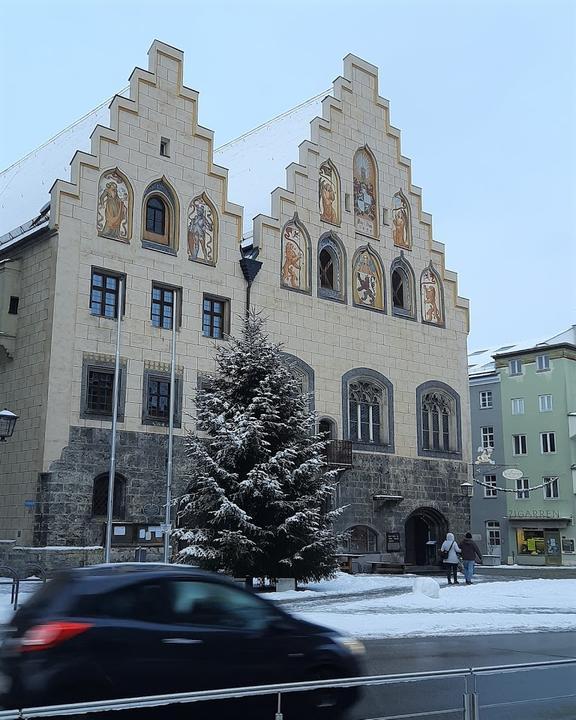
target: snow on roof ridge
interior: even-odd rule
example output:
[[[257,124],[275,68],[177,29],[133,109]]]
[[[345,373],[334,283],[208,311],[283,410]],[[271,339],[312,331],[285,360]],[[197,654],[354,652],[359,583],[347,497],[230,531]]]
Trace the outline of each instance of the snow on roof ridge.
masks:
[[[1,174],[6,173],[46,147],[84,121],[90,116],[96,113],[104,107],[110,104],[116,95],[121,95],[129,89],[129,86],[127,86],[113,95],[86,113],[66,127],[51,137],[3,170],[0,173]]]
[[[249,130],[237,137],[214,149],[214,152],[219,152],[225,149],[229,146],[246,138],[256,133],[270,125],[287,117],[308,105],[318,101],[318,100],[331,94],[331,89],[328,89],[300,103],[272,118]]]

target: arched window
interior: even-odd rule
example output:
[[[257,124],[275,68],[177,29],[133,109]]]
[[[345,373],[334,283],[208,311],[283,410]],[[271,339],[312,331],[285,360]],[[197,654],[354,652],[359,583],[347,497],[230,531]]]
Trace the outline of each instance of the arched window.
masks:
[[[346,295],[345,290],[345,272],[346,262],[344,249],[340,241],[334,233],[330,232],[323,235],[320,239],[318,247],[318,293],[319,297],[345,302]]]
[[[148,201],[146,207],[146,232],[159,236],[165,236],[166,232],[167,212],[165,202],[158,196],[152,196]]]
[[[299,219],[296,212],[292,219],[284,225],[282,232],[282,254],[281,283],[283,287],[297,291],[309,293],[311,289],[310,284],[310,239],[306,229]]]
[[[357,554],[376,553],[378,550],[377,533],[369,527],[361,525],[350,527],[346,532],[347,537],[345,541],[345,548],[347,552]]]
[[[109,473],[103,473],[95,478],[93,485],[92,517],[107,517],[107,512],[109,477]],[[116,474],[114,482],[113,513],[113,518],[119,520],[124,520],[126,516],[126,479],[120,475]]]
[[[177,248],[177,228],[178,206],[176,195],[166,180],[162,179],[151,183],[144,193],[143,204],[142,228],[143,246],[152,249],[161,250],[175,255]]]
[[[460,399],[458,393],[444,383],[437,381],[430,381],[418,387],[416,392],[418,421],[418,447],[420,455],[450,458],[461,458],[461,436]]]
[[[364,146],[356,151],[353,161],[354,207],[354,218],[356,231],[374,238],[378,238],[378,187],[376,162],[368,146]]]
[[[391,270],[392,313],[396,315],[412,318],[416,317],[416,309],[413,271],[408,262],[401,256],[392,263]]]
[[[129,242],[132,230],[132,216],[133,194],[131,186],[125,175],[116,168],[103,173],[100,178],[98,188],[97,228],[98,235],[124,242]]]
[[[375,310],[384,310],[384,284],[381,260],[369,245],[358,249],[352,263],[352,295],[354,305]]]
[[[340,180],[339,175],[335,167],[331,161],[327,160],[321,164],[319,171],[319,194],[320,216],[321,221],[340,226],[341,221],[340,216]]]
[[[442,284],[436,272],[431,263],[423,272],[420,281],[421,290],[422,322],[444,326],[444,300]]]
[[[315,403],[314,399],[315,383],[315,377],[313,368],[304,361],[296,356],[289,353],[283,352],[282,355],[293,376],[298,382],[300,386],[302,394],[307,395],[310,412],[314,411]]]
[[[325,439],[332,440],[336,439],[337,435],[336,425],[335,421],[330,418],[324,418],[319,419],[318,429],[319,433],[325,435]]]
[[[393,452],[393,388],[391,383],[386,377],[375,371],[365,368],[359,368],[350,371],[343,376],[343,422],[344,438],[350,440],[360,449],[365,449],[369,446],[388,452]]]

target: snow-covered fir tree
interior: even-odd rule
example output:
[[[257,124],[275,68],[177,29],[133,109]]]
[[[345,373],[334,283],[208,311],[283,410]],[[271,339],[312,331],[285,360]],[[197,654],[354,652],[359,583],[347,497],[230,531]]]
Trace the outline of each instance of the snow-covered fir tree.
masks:
[[[331,506],[337,471],[328,471],[323,456],[326,440],[314,432],[314,417],[309,408],[309,400],[281,352],[281,347],[270,342],[264,331],[262,318],[253,312],[244,321],[242,336],[221,347],[217,353],[217,373],[199,390],[196,403],[200,432],[187,437],[187,449],[192,469],[186,492],[179,500],[177,508],[178,527],[173,533],[179,544],[178,561],[214,570],[220,569],[238,577],[293,577],[299,580],[318,580],[335,572],[338,539],[333,532],[332,522],[338,511]]]

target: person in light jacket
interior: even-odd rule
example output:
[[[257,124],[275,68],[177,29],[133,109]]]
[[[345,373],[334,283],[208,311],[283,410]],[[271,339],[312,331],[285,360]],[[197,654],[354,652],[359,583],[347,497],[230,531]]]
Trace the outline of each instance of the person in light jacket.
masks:
[[[448,553],[447,557],[443,558],[443,562],[447,573],[448,584],[458,584],[457,573],[458,569],[459,555],[461,551],[456,541],[453,533],[448,532],[446,538],[441,547],[441,553]]]
[[[480,549],[472,539],[472,534],[468,531],[461,543],[461,548],[464,570],[466,584],[472,584],[472,579],[474,572],[475,560],[477,559],[480,564],[482,564],[482,557]]]

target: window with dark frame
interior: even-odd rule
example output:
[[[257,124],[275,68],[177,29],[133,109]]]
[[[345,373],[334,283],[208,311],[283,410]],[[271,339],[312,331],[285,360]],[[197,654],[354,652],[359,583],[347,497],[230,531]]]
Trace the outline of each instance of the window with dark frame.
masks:
[[[422,422],[422,445],[425,450],[450,452],[453,441],[451,429],[451,420],[453,413],[453,409],[449,399],[440,393],[432,392],[424,396],[422,400],[421,420]]]
[[[365,526],[358,525],[351,528],[347,531],[347,536],[345,543],[346,551],[356,554],[373,553],[377,552],[377,534],[372,528]]]
[[[399,270],[397,269],[392,272],[392,286],[393,306],[396,308],[405,309],[405,279]]]
[[[150,376],[148,377],[147,400],[147,415],[152,419],[168,422],[170,414],[169,412],[170,406],[170,380],[165,378]]]
[[[90,300],[90,311],[92,315],[115,319],[118,317],[119,286],[119,275],[97,270],[92,270]]]
[[[202,332],[203,336],[219,339],[223,338],[227,331],[226,325],[228,300],[204,296],[203,301],[203,319]]]
[[[157,196],[153,196],[147,201],[146,208],[146,231],[158,235],[165,235],[166,215],[166,207],[164,202]]]
[[[333,290],[335,289],[335,277],[334,260],[332,255],[328,249],[324,248],[320,253],[319,259],[320,267],[320,284],[322,288]]]
[[[151,312],[151,320],[153,326],[165,329],[172,329],[173,325],[175,301],[175,290],[158,285],[152,285]]]
[[[86,404],[86,412],[106,416],[111,416],[113,412],[113,397],[114,371],[103,368],[88,368],[87,375]]]
[[[350,426],[349,435],[350,441],[361,443],[372,443],[379,444],[383,441],[387,443],[387,439],[381,440],[381,427],[383,411],[383,390],[378,385],[365,381],[359,381],[349,384],[349,420]]]

